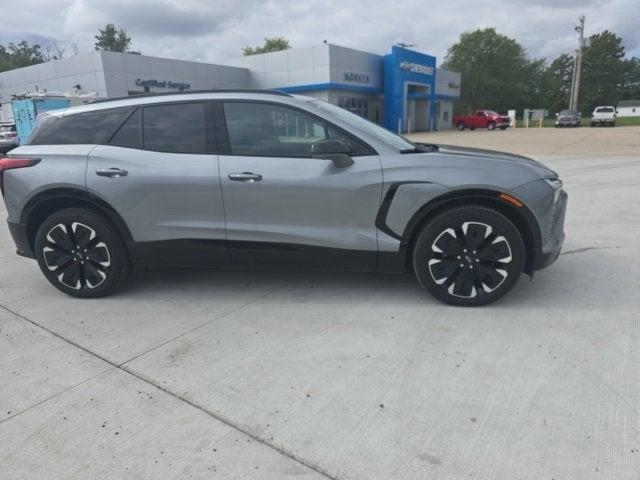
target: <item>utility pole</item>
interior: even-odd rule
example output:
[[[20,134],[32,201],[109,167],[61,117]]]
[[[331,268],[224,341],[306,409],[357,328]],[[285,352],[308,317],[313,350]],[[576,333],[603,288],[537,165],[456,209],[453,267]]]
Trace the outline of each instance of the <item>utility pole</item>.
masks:
[[[578,98],[580,81],[581,71],[582,56],[585,45],[584,31],[585,21],[585,16],[581,15],[579,18],[579,22],[574,29],[579,35],[579,45],[574,58],[574,67],[571,88],[569,107],[570,110],[578,110]]]

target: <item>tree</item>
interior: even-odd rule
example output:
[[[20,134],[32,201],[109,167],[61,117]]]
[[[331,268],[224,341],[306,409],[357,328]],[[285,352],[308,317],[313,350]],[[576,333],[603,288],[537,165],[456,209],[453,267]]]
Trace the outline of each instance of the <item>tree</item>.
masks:
[[[10,43],[6,46],[0,44],[0,72],[28,66],[40,63],[44,61],[40,45],[36,44],[30,44],[26,41],[22,40],[19,44]]]
[[[131,38],[129,37],[124,29],[116,30],[114,24],[107,24],[104,29],[99,29],[99,34],[94,37],[96,39],[95,46],[95,50],[103,50],[117,52],[140,53],[130,51],[129,47],[131,43]]]
[[[78,55],[79,51],[78,46],[74,43],[65,43],[53,42],[46,45],[44,49],[43,57],[44,61],[57,60],[73,56]]]
[[[263,46],[249,47],[250,46],[243,47],[243,55],[246,56],[277,51],[285,50],[291,48],[287,39],[283,37],[273,37],[269,38],[265,38],[265,42]]]
[[[552,113],[556,113],[564,109],[568,108],[574,64],[574,58],[567,54],[562,54],[557,58],[546,68],[542,82],[542,88],[544,92],[542,105]]]
[[[579,95],[579,106],[583,114],[590,114],[597,105],[615,105],[624,96],[623,81],[625,74],[625,49],[622,43],[622,39],[612,32],[604,31],[590,37],[590,44],[584,51],[583,55],[582,70]]]
[[[622,91],[620,100],[636,100],[640,99],[640,58],[634,57],[624,61],[624,70],[622,80]]]
[[[504,112],[509,109],[520,109],[538,106],[531,103],[531,96],[539,95],[539,91],[530,75],[534,73],[536,77],[540,77],[544,69],[542,60],[530,61],[527,57],[523,47],[514,40],[498,33],[494,28],[487,28],[461,34],[458,42],[449,48],[443,67],[461,73],[463,83],[460,100],[455,107],[458,112],[466,112],[480,108],[487,108]]]

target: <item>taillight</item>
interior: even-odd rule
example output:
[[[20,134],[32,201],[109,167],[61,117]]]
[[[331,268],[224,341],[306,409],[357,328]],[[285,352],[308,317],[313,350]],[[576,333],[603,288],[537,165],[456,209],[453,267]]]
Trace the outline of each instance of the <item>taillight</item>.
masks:
[[[4,196],[3,173],[6,170],[24,168],[33,166],[40,162],[40,158],[32,158],[7,157],[3,158],[0,158],[0,190]]]

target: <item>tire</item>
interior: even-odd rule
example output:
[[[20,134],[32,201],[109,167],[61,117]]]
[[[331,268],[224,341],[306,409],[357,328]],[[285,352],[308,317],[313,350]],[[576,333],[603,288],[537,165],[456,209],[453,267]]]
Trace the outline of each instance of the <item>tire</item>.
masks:
[[[611,127],[615,127],[615,122],[614,122],[610,124]]]
[[[593,128],[595,127],[595,123],[593,122],[592,121],[590,125],[592,129]]]
[[[500,126],[499,129],[503,131],[507,129],[507,126]]]
[[[479,306],[494,302],[510,291],[520,277],[524,267],[526,255],[524,243],[518,229],[502,214],[490,208],[478,205],[469,205],[448,210],[437,216],[424,227],[418,235],[413,251],[413,268],[420,284],[437,299],[447,304],[459,306]]]
[[[476,129],[476,127],[471,127],[469,128],[471,131],[475,131]]]
[[[91,210],[80,208],[68,208],[55,213],[45,219],[37,231],[35,239],[35,252],[40,269],[51,284],[66,294],[80,298],[95,298],[107,296],[119,289],[129,275],[130,263],[124,242],[115,226],[107,219]]]
[[[460,131],[464,131],[465,127],[465,124],[462,122],[458,122],[457,127],[458,130]]]
[[[494,122],[489,122],[487,125],[487,129],[491,131],[495,130],[496,128],[496,123]]]

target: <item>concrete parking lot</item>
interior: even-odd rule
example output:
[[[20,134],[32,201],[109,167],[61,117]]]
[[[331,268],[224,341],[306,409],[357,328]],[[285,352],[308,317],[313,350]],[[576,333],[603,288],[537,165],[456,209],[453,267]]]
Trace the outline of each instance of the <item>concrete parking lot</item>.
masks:
[[[496,304],[476,310],[444,306],[423,293],[411,276],[316,272],[222,271],[157,271],[138,274],[123,292],[110,298],[86,301],[69,298],[50,287],[33,262],[16,256],[3,219],[0,223],[0,479],[308,478],[313,479],[638,479],[640,459],[640,128],[447,132],[423,136],[428,141],[489,147],[536,155],[561,174],[570,196],[564,252],[556,263],[530,280],[524,276],[511,294]]]

